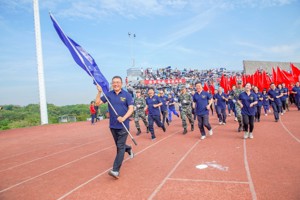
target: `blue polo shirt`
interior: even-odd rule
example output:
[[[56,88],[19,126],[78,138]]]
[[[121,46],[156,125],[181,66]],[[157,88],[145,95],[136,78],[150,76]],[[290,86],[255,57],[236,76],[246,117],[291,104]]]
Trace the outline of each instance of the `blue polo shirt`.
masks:
[[[263,105],[267,106],[268,104],[269,106],[269,102],[268,95],[266,92],[266,94],[262,94],[263,100]]]
[[[263,102],[264,101],[259,99],[264,97],[263,96],[261,92],[257,92],[259,93],[255,93],[257,97],[257,102],[258,100],[257,106],[262,106]]]
[[[197,92],[194,94],[193,99],[193,100],[196,104],[196,114],[200,116],[207,115],[209,114],[209,112],[206,107],[209,103],[210,99],[211,101],[212,96],[211,94],[203,90],[200,94]]]
[[[216,99],[217,99],[217,106],[222,109],[226,109],[226,102],[223,98],[223,97],[226,98],[227,98],[227,96],[223,91],[221,94],[217,93],[218,94],[215,94],[213,98]]]
[[[168,99],[169,103],[169,109],[171,109],[175,108],[175,104],[171,104],[170,106],[170,103],[174,103],[175,102],[173,97],[172,97]]]
[[[296,99],[297,98],[300,98],[300,87],[294,86],[292,89],[293,92],[297,92],[297,94],[295,94]]]
[[[280,101],[284,101],[288,98],[288,94],[284,94],[280,99],[282,100]],[[288,93],[288,89],[287,88],[283,88],[279,91],[282,93]]]
[[[257,97],[255,93],[254,92],[250,92],[249,96],[246,92],[242,92],[239,96],[239,99],[243,105],[242,109],[241,110],[241,114],[244,115],[254,116],[256,111],[256,107],[255,105],[251,107],[250,108],[250,104],[256,101],[257,101]]]
[[[165,95],[161,97],[159,97],[162,103],[161,110],[162,111],[166,111],[167,110],[167,106],[166,102],[168,101],[168,97]]]
[[[276,98],[276,96],[279,96],[281,94],[279,89],[275,88],[274,90],[270,89],[268,92],[268,94],[272,99],[273,97],[274,101],[270,100],[271,102],[275,102],[278,106],[282,105],[281,102],[280,98]]]
[[[148,97],[146,99],[146,103],[148,107],[149,115],[153,116],[158,115],[160,115],[159,107],[153,107],[154,104],[158,104],[162,102],[161,101],[160,98],[156,95],[155,94],[152,98]]]
[[[119,94],[116,94],[114,90],[110,91],[106,93],[105,94],[108,99],[118,114],[119,115],[117,116],[113,110],[110,105],[108,105],[110,117],[110,126],[108,127],[115,129],[122,129],[124,128],[122,124],[117,119],[117,117],[119,116],[123,116],[127,113],[129,105],[133,105],[133,99],[130,93],[129,93],[122,89]],[[122,123],[129,129],[129,120],[128,118]],[[105,103],[107,102],[106,98],[103,96],[102,95],[101,100],[104,104]]]

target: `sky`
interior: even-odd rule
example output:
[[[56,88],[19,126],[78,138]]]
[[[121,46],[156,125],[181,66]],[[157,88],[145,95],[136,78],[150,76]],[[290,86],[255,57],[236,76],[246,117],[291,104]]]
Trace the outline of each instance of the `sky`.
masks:
[[[103,74],[110,83],[113,75],[119,75],[125,79],[127,69],[133,66],[133,58],[135,67],[142,68],[151,67],[155,69],[170,66],[180,69],[189,68],[201,70],[224,67],[230,70],[243,70],[242,60],[251,60],[291,62],[300,62],[300,0],[146,0],[39,0],[39,6],[46,98],[47,102],[58,106],[80,104],[89,104],[95,97],[97,93],[96,87],[92,84],[93,80],[76,64],[68,50],[61,41],[56,33],[49,16],[50,11],[65,33],[88,52],[95,60]],[[39,95],[33,9],[32,0],[0,0],[0,105],[18,105],[39,104]],[[128,32],[132,33],[130,38]],[[135,39],[132,34],[136,35]]]

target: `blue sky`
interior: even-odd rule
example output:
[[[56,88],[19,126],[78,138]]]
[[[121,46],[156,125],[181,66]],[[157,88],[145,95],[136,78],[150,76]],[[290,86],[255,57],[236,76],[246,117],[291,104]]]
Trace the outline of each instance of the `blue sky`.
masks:
[[[135,58],[135,67],[152,67],[156,68],[170,66],[181,69],[185,67],[203,69],[222,67],[233,70],[242,70],[242,60],[255,60],[300,62],[300,1],[292,0],[177,0],[39,0],[44,70],[47,102],[59,105],[87,104],[96,96],[96,88],[92,83],[92,79],[76,64],[67,49],[60,40],[52,25],[49,15],[50,10],[66,34],[80,45],[93,56],[100,69],[109,82],[114,75],[120,75],[125,78],[127,69],[132,66],[131,56]],[[39,102],[38,84],[32,0],[0,0],[0,93],[0,105],[8,104],[25,105]],[[137,34],[135,39],[128,37],[128,32]]]

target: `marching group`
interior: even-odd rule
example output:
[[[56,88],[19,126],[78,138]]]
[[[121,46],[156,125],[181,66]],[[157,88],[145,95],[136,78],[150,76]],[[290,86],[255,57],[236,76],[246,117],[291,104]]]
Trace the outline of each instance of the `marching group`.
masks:
[[[276,86],[272,83],[269,90],[264,89],[262,93],[258,91],[257,87],[253,86],[249,83],[243,84],[241,80],[237,81],[237,85],[233,87],[226,95],[220,86],[216,91],[212,92],[204,90],[201,82],[196,82],[193,89],[188,91],[185,86],[180,87],[180,94],[177,99],[173,94],[165,94],[164,88],[160,90],[159,94],[155,94],[155,88],[148,88],[147,94],[141,94],[141,90],[136,90],[135,98],[128,92],[122,89],[122,78],[116,75],[112,80],[112,90],[101,96],[102,90],[100,86],[97,86],[98,92],[95,103],[98,106],[103,103],[109,102],[110,125],[109,126],[117,148],[117,153],[112,170],[108,173],[115,178],[119,178],[119,171],[123,161],[125,152],[127,152],[132,159],[134,155],[132,151],[132,147],[126,144],[128,134],[130,117],[133,113],[135,125],[137,129],[137,135],[141,134],[140,120],[141,118],[146,128],[146,133],[150,132],[152,141],[156,139],[154,123],[166,133],[166,125],[170,125],[172,121],[172,114],[182,118],[183,135],[187,133],[188,121],[192,132],[197,119],[202,141],[206,136],[205,127],[209,135],[213,135],[213,131],[209,121],[209,111],[216,110],[220,124],[226,125],[226,107],[229,111],[233,111],[239,125],[238,131],[244,131],[243,139],[253,138],[254,121],[260,122],[261,109],[263,106],[266,116],[270,110],[269,106],[272,106],[275,121],[278,122],[279,116],[289,109],[288,104],[289,95],[294,97],[294,102],[300,111],[300,87],[298,81],[290,93],[284,84]],[[178,104],[180,115],[176,111],[176,104]]]

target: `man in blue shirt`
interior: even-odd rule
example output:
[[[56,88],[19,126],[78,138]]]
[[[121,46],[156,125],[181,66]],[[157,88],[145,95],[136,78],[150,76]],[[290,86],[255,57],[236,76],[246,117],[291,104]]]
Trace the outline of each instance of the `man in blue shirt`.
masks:
[[[260,122],[261,110],[263,103],[263,97],[262,93],[258,91],[258,87],[255,86],[254,89],[254,93],[256,94],[258,102],[256,105],[255,121]]]
[[[201,83],[199,82],[195,82],[196,92],[193,97],[193,106],[195,109],[198,121],[198,126],[200,130],[201,134],[201,138],[202,140],[206,138],[206,134],[205,132],[204,125],[209,131],[209,135],[212,135],[213,133],[211,126],[209,122],[209,110],[212,103],[212,96],[208,92],[204,91]]]
[[[295,94],[295,102],[299,112],[300,108],[300,85],[298,81],[296,84],[292,89],[292,93]]]
[[[288,87],[287,89],[285,83],[282,83],[282,90],[283,96],[281,98],[282,103],[284,111],[285,113],[287,109],[288,112],[289,110],[288,102],[289,96],[289,92]]]
[[[269,100],[270,98],[271,106],[272,106],[275,120],[275,122],[278,122],[279,118],[279,113],[281,110],[282,103],[281,102],[280,97],[284,95],[280,93],[279,89],[277,89],[274,83],[271,83],[270,88],[270,90],[268,92]]]
[[[245,86],[245,91],[240,94],[239,97],[238,103],[240,106],[243,119],[244,136],[244,140],[248,138],[253,139],[254,119],[256,110],[256,106],[254,106],[258,103],[256,93],[255,95],[252,91],[251,93],[251,84],[249,83],[248,82]]]
[[[148,118],[149,128],[151,135],[152,140],[155,140],[156,138],[154,131],[154,126],[153,128],[154,122],[158,125],[157,126],[162,128],[165,133],[166,129],[162,122],[161,121],[160,116],[160,112],[159,108],[162,104],[161,100],[160,99],[157,95],[154,94],[154,90],[153,88],[149,88],[148,91],[148,95],[149,95],[146,99],[146,105],[147,103],[146,109],[148,109]]]
[[[218,93],[215,94],[213,98],[216,102],[216,107],[219,120],[219,124],[221,124],[225,125],[226,123],[226,102],[228,101],[227,96],[223,91],[223,88],[221,87],[218,88]]]
[[[167,114],[168,114],[168,107],[167,109],[168,98],[165,94],[163,90],[160,91],[160,95],[159,97],[162,103],[161,107],[160,108],[163,119],[162,121],[163,125],[165,125],[165,121],[169,126],[169,122]]]
[[[172,113],[176,115],[178,118],[179,116],[179,115],[176,110],[175,107],[176,102],[175,101],[173,97],[172,98],[172,94],[169,94],[168,97],[168,103],[169,107],[168,112],[168,116],[169,124],[172,120]]]
[[[129,154],[132,159],[134,155],[132,151],[132,147],[126,144],[128,133],[122,123],[123,123],[129,131],[129,118],[132,114],[134,109],[133,106],[133,100],[131,94],[122,89],[122,79],[119,75],[112,78],[112,84],[113,90],[108,92],[100,98],[102,91],[101,86],[97,85],[98,93],[96,97],[96,105],[100,105],[109,101],[109,107],[110,121],[109,126],[117,148],[117,153],[114,162],[112,170],[110,170],[108,174],[113,177],[117,179],[119,178],[119,173],[124,157],[125,151]],[[115,108],[116,114],[114,111]]]

